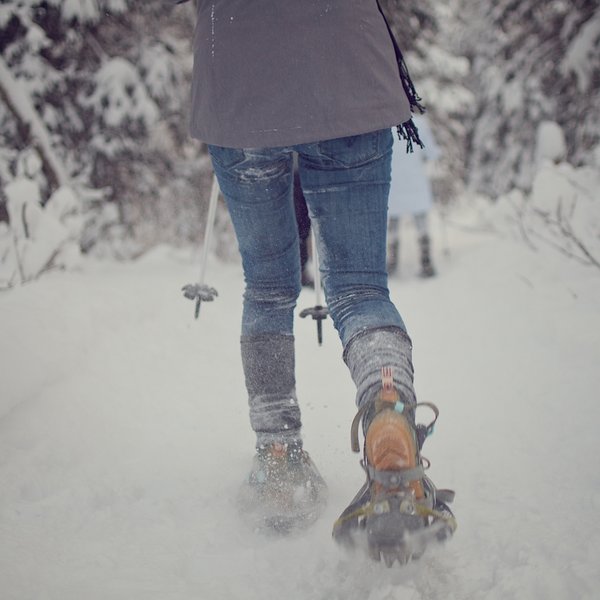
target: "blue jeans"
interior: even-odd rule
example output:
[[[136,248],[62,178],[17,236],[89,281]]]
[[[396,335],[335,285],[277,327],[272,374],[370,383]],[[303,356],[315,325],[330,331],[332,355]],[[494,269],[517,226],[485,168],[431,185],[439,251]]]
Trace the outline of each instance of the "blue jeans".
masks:
[[[228,207],[236,234],[242,259],[246,285],[242,321],[242,337],[292,334],[294,309],[301,289],[299,241],[293,201],[293,151],[297,152],[300,178],[317,240],[321,278],[329,311],[344,347],[356,335],[367,330],[388,327],[405,329],[403,321],[389,297],[386,268],[387,205],[390,183],[392,133],[390,128],[366,134],[288,147],[238,149],[209,146],[215,172]]]

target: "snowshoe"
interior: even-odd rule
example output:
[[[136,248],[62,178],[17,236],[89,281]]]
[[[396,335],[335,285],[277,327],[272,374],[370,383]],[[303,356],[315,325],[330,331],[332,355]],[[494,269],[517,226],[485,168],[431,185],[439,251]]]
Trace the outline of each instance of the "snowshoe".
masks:
[[[382,371],[382,389],[378,396],[361,407],[352,425],[352,446],[354,451],[359,451],[358,430],[361,418],[372,415],[365,437],[363,467],[366,473],[366,481],[355,497],[333,525],[333,536],[336,542],[347,547],[363,546],[374,561],[384,560],[387,566],[392,566],[396,560],[402,565],[420,557],[431,542],[445,540],[453,534],[456,528],[456,521],[448,505],[454,499],[454,491],[438,490],[424,472],[429,462],[419,454],[423,441],[432,433],[439,409],[428,402],[405,407],[394,388],[391,369],[385,367]],[[427,405],[434,413],[435,417],[429,425],[413,426],[415,408]]]
[[[258,448],[249,477],[242,487],[238,498],[240,510],[255,530],[281,534],[288,534],[295,530],[305,529],[317,520],[327,501],[327,486],[307,452],[298,444],[287,444],[275,443],[270,445]]]

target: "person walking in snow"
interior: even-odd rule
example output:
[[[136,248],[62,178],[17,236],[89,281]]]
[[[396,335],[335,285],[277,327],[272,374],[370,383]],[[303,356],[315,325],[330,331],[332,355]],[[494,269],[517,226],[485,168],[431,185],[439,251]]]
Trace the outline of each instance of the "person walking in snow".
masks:
[[[399,267],[400,237],[399,232],[401,220],[407,217],[412,218],[418,237],[422,278],[436,275],[431,256],[431,239],[428,223],[428,214],[433,204],[431,185],[427,174],[425,161],[433,161],[438,158],[439,152],[426,117],[415,117],[414,120],[418,127],[420,137],[424,144],[424,148],[418,152],[407,154],[398,139],[395,140],[392,157],[391,182],[388,210],[388,275],[397,274]]]
[[[241,353],[249,404],[250,422],[257,438],[254,463],[240,499],[247,516],[262,526],[283,531],[311,523],[321,512],[328,490],[302,443],[300,410],[295,383],[294,310],[301,288],[299,241],[293,202],[293,152],[297,153],[300,179],[317,240],[321,276],[328,308],[343,347],[343,358],[356,385],[358,413],[352,425],[352,447],[359,452],[358,428],[363,422],[366,484],[333,526],[336,541],[351,544],[356,531],[365,534],[373,558],[404,562],[423,549],[406,546],[409,531],[429,531],[438,536],[453,529],[453,520],[444,501],[450,499],[424,475],[420,447],[433,426],[416,426],[415,417],[417,402],[413,385],[412,343],[399,312],[389,298],[386,269],[386,231],[393,125],[409,144],[421,142],[411,119],[411,108],[418,107],[418,99],[377,0],[337,0],[309,2],[294,0],[200,0],[197,5],[190,133],[207,144],[215,172],[233,223],[243,264],[245,286],[241,330]],[[414,536],[422,545],[427,535]]]

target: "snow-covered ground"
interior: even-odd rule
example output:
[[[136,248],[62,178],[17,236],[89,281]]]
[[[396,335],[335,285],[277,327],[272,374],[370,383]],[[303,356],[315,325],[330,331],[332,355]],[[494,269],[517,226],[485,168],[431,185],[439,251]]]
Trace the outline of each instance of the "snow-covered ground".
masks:
[[[270,600],[339,600],[595,599],[600,588],[600,473],[598,469],[600,408],[600,277],[597,269],[583,267],[546,248],[535,252],[513,238],[466,227],[474,221],[468,212],[457,215],[444,231],[435,224],[438,277],[427,281],[416,278],[410,241],[404,243],[402,274],[390,284],[414,341],[417,394],[441,408],[439,425],[423,451],[432,460],[431,477],[439,485],[457,490],[455,509],[459,526],[454,539],[408,567],[389,569],[338,549],[331,540],[331,525],[363,481],[357,457],[350,452],[349,427],[354,413],[352,384],[341,360],[341,348],[330,322],[326,324],[324,346],[317,347],[314,322],[299,320],[296,325],[299,396],[305,425],[305,444],[330,486],[327,512],[308,532],[286,539],[269,539],[252,533],[235,511],[233,499],[253,454],[238,347],[242,281],[240,265],[210,263],[208,280],[221,294],[194,322],[192,304],[181,296],[180,286],[194,280],[198,268],[190,253],[160,248],[132,264],[86,262],[79,272],[56,272],[0,295],[0,593],[2,600]],[[298,309],[314,304],[312,294],[303,290]]]

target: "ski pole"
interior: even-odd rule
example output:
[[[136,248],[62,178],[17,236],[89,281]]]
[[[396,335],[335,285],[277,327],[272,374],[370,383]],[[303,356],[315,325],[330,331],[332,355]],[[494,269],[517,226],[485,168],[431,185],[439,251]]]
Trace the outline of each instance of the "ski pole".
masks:
[[[322,292],[320,274],[320,267],[319,263],[316,239],[313,228],[311,232],[312,247],[312,251],[314,266],[314,284],[316,305],[313,307],[305,309],[300,313],[300,317],[303,318],[310,316],[317,322],[317,332],[318,344],[322,345],[323,338],[322,333],[322,321],[326,319],[329,313],[328,308],[322,305]]]
[[[202,301],[213,301],[218,294],[215,288],[210,287],[204,283],[208,256],[212,234],[214,227],[217,203],[219,194],[219,185],[216,176],[213,175],[212,187],[210,197],[208,215],[206,224],[203,249],[201,259],[200,271],[198,283],[184,285],[182,290],[186,298],[196,301],[195,310],[195,318],[198,318]]]

